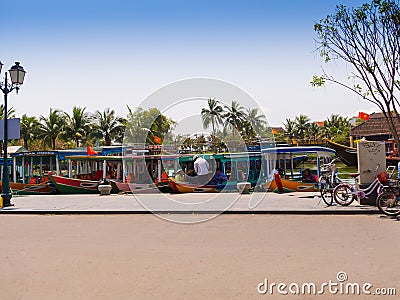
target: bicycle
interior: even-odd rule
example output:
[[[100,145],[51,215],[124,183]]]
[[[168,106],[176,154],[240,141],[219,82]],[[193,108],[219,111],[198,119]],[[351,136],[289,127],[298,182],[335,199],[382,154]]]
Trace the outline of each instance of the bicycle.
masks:
[[[400,188],[398,180],[388,180],[388,184],[386,185],[384,190],[377,198],[376,204],[379,210],[386,215],[391,216],[396,216],[400,215]]]
[[[365,189],[361,189],[357,180],[360,174],[361,173],[350,174],[351,177],[354,178],[355,183],[353,185],[346,183],[342,183],[334,188],[333,195],[335,202],[343,206],[347,206],[351,204],[355,200],[359,201],[371,195],[376,191],[379,196],[382,192],[384,188],[383,182],[385,184],[387,177],[391,178],[393,174],[394,170],[394,166],[389,166],[386,171],[387,172],[382,172],[377,175],[372,183]],[[374,171],[370,169],[363,172],[376,172],[380,168],[380,164],[378,164]]]
[[[342,183],[342,181],[338,176],[338,174],[335,162],[338,160],[336,158],[329,163],[325,164],[321,166],[321,174],[322,174],[319,178],[319,189],[321,197],[321,198],[327,206],[331,206],[333,203],[333,190],[338,184]]]

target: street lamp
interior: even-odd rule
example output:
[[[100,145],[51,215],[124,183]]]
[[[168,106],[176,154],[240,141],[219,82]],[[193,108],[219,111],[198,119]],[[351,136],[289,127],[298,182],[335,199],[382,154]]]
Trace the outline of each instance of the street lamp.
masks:
[[[10,201],[12,197],[10,189],[9,175],[7,161],[8,134],[7,97],[8,93],[15,89],[18,94],[19,87],[23,84],[24,78],[26,73],[22,67],[19,62],[15,62],[15,65],[10,68],[9,73],[11,79],[11,83],[8,82],[8,75],[5,71],[5,77],[4,82],[0,82],[0,88],[4,95],[4,138],[3,163],[3,167],[2,190],[1,196],[3,199],[3,206],[5,207],[14,205]],[[0,74],[3,65],[0,61]]]

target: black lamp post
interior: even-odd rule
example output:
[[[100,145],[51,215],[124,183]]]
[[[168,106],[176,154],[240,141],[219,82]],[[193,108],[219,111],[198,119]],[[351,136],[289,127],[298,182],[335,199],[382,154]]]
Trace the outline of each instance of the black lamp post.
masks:
[[[4,82],[0,82],[0,88],[4,95],[4,138],[3,163],[3,167],[2,190],[1,196],[3,199],[3,207],[12,206],[10,201],[12,197],[10,189],[10,185],[8,167],[7,160],[8,152],[7,154],[8,140],[8,119],[7,112],[8,114],[7,99],[8,93],[15,89],[18,94],[19,86],[23,84],[24,78],[26,73],[23,68],[19,63],[20,62],[15,62],[15,65],[10,68],[9,73],[11,79],[11,83],[8,82],[8,75],[5,71],[5,77]],[[3,65],[0,61],[0,74]]]

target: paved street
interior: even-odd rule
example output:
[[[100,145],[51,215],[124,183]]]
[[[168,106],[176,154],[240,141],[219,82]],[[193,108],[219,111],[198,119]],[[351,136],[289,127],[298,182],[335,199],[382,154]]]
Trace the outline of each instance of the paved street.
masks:
[[[273,294],[260,295],[256,287],[267,278],[269,283],[314,283],[319,286],[330,280],[338,284],[338,273],[346,278],[345,283],[372,284],[370,292],[375,293],[376,288],[396,288],[400,292],[400,277],[399,273],[400,257],[397,253],[400,246],[398,237],[399,221],[378,215],[222,215],[210,221],[198,224],[184,225],[162,220],[152,215],[0,215],[0,239],[1,243],[0,274],[1,299],[59,299],[272,299],[396,299],[396,296],[351,295],[331,294],[326,289],[322,295],[281,295],[275,290]]]
[[[251,212],[258,213],[262,212],[281,213],[350,213],[354,214],[361,213],[374,213],[378,211],[375,207],[360,205],[356,202],[348,207],[335,206],[327,207],[317,193],[303,193],[299,192],[286,194],[266,193],[254,193],[250,195],[240,195],[236,193],[202,194],[163,194],[159,193],[138,195],[112,195],[108,196],[92,195],[64,195],[30,196],[16,196],[11,199],[16,206],[0,210],[0,213],[29,213],[52,212],[56,213],[103,212],[147,212],[148,210],[166,212],[220,212],[224,211],[233,212]]]

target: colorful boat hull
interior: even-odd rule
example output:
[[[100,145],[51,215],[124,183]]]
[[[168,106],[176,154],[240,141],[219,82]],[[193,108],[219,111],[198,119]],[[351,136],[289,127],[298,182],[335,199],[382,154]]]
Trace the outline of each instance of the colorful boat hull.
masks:
[[[174,192],[179,193],[216,193],[220,192],[224,189],[225,185],[224,184],[220,185],[211,185],[197,186],[192,184],[186,183],[176,182],[175,179],[171,178],[169,180],[169,185]]]
[[[119,191],[124,193],[143,194],[159,193],[160,192],[158,188],[153,184],[146,184],[130,183],[118,182],[114,182],[116,185]]]
[[[340,157],[341,161],[347,165],[348,166],[357,166],[358,162],[357,157],[357,148],[354,148],[339,144],[329,140],[327,140],[328,146],[336,151],[336,154]]]
[[[64,177],[60,176],[53,175],[49,175],[49,178],[55,186],[60,193],[65,194],[95,194],[99,193],[98,189],[99,181],[84,180]]]
[[[318,183],[308,183],[288,180],[288,179],[281,178],[277,180],[276,179],[272,180],[269,185],[269,191],[275,192],[278,193],[299,192],[318,192],[319,188]]]
[[[26,184],[20,183],[10,182],[10,188],[13,194],[24,195],[48,195],[55,194],[57,193],[57,189],[55,187],[51,182],[38,184]],[[2,188],[1,181],[0,183],[0,189]]]

